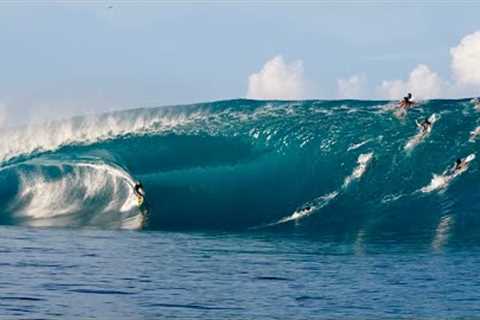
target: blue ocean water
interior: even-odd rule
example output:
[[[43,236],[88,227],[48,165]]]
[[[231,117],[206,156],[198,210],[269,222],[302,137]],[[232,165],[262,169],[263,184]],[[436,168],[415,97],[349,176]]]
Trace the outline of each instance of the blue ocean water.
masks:
[[[1,227],[0,308],[2,318],[9,319],[310,319],[474,319],[480,312],[480,253],[478,245],[451,245],[441,251],[416,241],[359,243],[298,235],[262,232],[236,233],[143,231],[145,232],[68,229],[31,229],[20,227]]]
[[[225,319],[266,318],[270,319],[343,318],[470,318],[479,315],[480,282],[478,269],[480,242],[480,193],[477,137],[480,115],[469,100],[436,100],[423,102],[403,116],[395,112],[395,105],[386,101],[266,101],[234,100],[202,104],[142,109],[88,116],[2,130],[0,153],[0,315],[7,319],[72,318],[134,319],[166,318]],[[138,208],[133,191],[134,182],[141,181],[146,192],[145,203]],[[430,132],[422,133],[415,123],[429,117],[436,120]],[[459,171],[450,170],[457,157],[474,159]]]

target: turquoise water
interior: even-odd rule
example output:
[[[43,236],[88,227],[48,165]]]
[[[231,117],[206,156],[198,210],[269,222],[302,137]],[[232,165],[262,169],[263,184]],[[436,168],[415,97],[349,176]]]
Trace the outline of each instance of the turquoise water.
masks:
[[[469,100],[436,100],[423,102],[403,117],[395,115],[395,105],[386,101],[300,101],[296,102],[235,100],[192,105],[142,109],[82,117],[3,130],[0,144],[0,315],[7,319],[68,318],[133,319],[168,318],[222,319],[391,318],[469,318],[479,314],[480,283],[479,278],[480,211],[479,166],[476,158],[460,171],[449,171],[456,159],[477,156],[478,142],[473,133],[480,125],[480,115]],[[136,181],[142,181],[146,194],[144,205],[138,208],[132,188]],[[433,116],[436,120],[430,133],[421,134],[415,122]]]
[[[465,171],[454,174],[447,172],[456,159],[477,153],[478,142],[469,136],[479,125],[479,114],[468,100],[437,100],[424,102],[400,120],[393,112],[394,104],[383,101],[326,101],[272,102],[233,100],[193,105],[143,109],[71,119],[4,131],[0,143],[0,224],[32,226],[120,228],[158,230],[204,230],[241,231],[254,229],[299,230],[316,234],[332,234],[342,237],[367,237],[388,233],[397,234],[392,238],[401,238],[412,233],[434,238],[439,225],[453,238],[477,236],[480,224],[478,217],[480,194],[478,160],[473,160]],[[433,114],[437,119],[430,134],[419,136],[415,122]],[[132,187],[137,179],[143,183],[147,196],[143,208],[136,207]]]

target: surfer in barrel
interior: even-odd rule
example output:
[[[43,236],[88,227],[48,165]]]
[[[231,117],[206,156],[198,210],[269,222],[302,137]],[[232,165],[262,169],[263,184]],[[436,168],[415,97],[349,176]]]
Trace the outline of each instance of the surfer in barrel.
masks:
[[[133,188],[135,197],[136,204],[139,208],[140,207],[143,205],[145,198],[145,192],[142,184],[138,181],[139,182],[136,182]]]
[[[138,197],[142,197],[142,199],[145,195],[145,192],[141,183],[142,182],[137,182],[136,184],[135,182],[134,189],[133,187],[136,196]]]

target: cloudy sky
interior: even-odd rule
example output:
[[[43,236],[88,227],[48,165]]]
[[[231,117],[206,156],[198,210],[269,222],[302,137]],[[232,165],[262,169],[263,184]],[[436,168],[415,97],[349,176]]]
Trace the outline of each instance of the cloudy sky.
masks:
[[[14,124],[33,120],[137,107],[148,107],[244,97],[259,99],[300,99],[309,98],[330,99],[349,98],[372,99],[398,99],[408,90],[420,99],[473,96],[480,95],[480,2],[474,1],[422,1],[302,1],[298,2],[250,1],[211,2],[109,1],[7,1],[0,1],[0,123]]]

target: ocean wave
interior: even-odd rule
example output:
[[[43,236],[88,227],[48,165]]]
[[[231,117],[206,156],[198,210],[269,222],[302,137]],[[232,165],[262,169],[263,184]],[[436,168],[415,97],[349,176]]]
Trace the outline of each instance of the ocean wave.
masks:
[[[475,152],[476,145],[470,136],[478,125],[477,112],[463,113],[468,100],[432,100],[408,111],[402,120],[396,119],[394,103],[373,101],[299,101],[295,102],[231,100],[211,103],[134,110],[70,119],[3,131],[0,143],[0,223],[36,226],[173,229],[205,229],[242,230],[265,226],[325,233],[331,232],[367,238],[372,234],[404,230],[424,232],[427,227],[434,234],[441,216],[441,196],[449,196],[456,215],[450,219],[457,222],[444,232],[454,233],[465,226],[473,229],[480,227],[478,198],[480,194],[475,184],[479,177],[478,165],[473,161],[464,174],[453,177],[446,174],[431,176],[452,165],[457,157]],[[430,132],[419,139],[415,119],[424,118],[432,114],[443,115]],[[133,190],[136,181],[142,181],[146,194],[144,205],[138,208]],[[406,146],[414,146],[415,153],[405,152]]]

